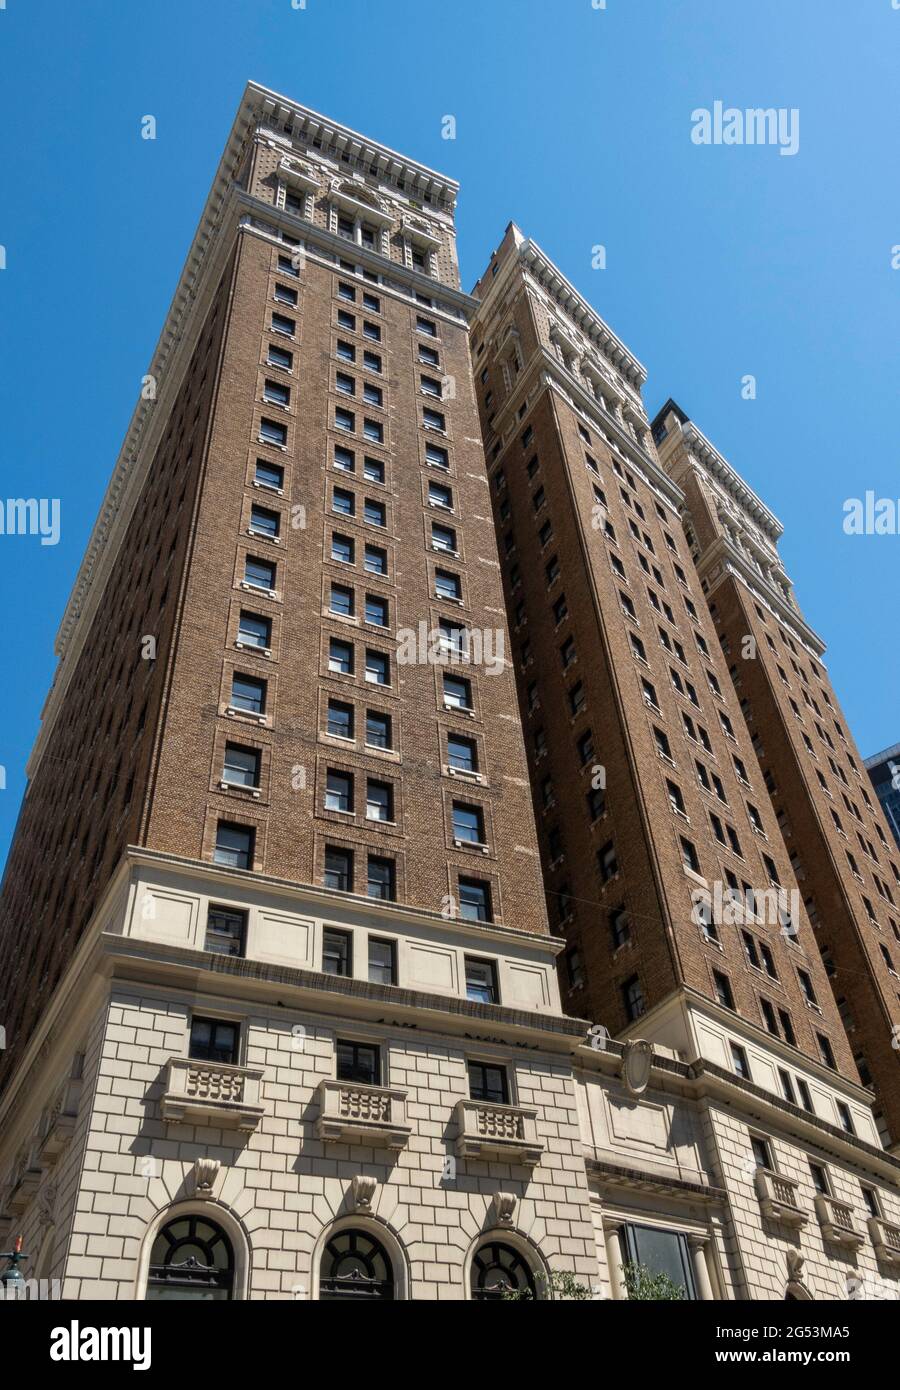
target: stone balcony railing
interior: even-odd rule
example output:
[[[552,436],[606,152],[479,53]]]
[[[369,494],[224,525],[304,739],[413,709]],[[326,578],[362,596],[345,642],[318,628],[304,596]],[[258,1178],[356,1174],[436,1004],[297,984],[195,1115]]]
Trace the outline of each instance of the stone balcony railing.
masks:
[[[792,1179],[770,1169],[760,1167],[756,1169],[755,1181],[757,1194],[763,1214],[770,1219],[794,1227],[800,1227],[807,1223],[808,1215],[799,1205],[797,1199],[798,1184]]]
[[[853,1207],[846,1203],[818,1193],[815,1198],[816,1214],[824,1235],[830,1242],[852,1249],[857,1249],[863,1244],[864,1236],[855,1224]]]
[[[265,1110],[259,1099],[264,1069],[173,1056],[168,1062],[164,1094],[161,1099],[161,1115],[166,1121],[214,1124],[226,1129],[255,1130]]]
[[[406,1090],[337,1080],[323,1080],[317,1088],[319,1114],[315,1124],[316,1137],[327,1142],[365,1142],[379,1144],[396,1151],[405,1147],[411,1132],[406,1113]]]
[[[536,1124],[537,1112],[535,1108],[473,1100],[460,1100],[455,1107],[455,1115],[458,1128],[455,1150],[458,1156],[471,1158],[496,1157],[528,1167],[534,1167],[539,1162],[544,1149],[544,1143],[538,1138]]]
[[[900,1267],[900,1227],[887,1222],[880,1218],[870,1217],[867,1223],[869,1233],[877,1258],[883,1263],[892,1267]]]

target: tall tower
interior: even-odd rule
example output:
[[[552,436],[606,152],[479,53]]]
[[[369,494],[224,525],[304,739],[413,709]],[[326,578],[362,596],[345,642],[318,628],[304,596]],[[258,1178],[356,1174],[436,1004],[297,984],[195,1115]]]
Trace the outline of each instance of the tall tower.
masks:
[[[537,1208],[516,1195],[562,1181],[579,1144],[573,1092],[565,1141],[556,1078],[585,1029],[561,1012],[547,923],[468,346],[472,300],[458,289],[453,181],[254,83],[246,89],[58,636],[59,659],[4,884],[0,958],[6,1040],[0,1108],[0,1226],[18,1225],[71,1297],[191,1296],[173,1204],[197,1227],[209,1296],[335,1296],[362,1267],[372,1297],[488,1297],[499,1273],[525,1283],[573,1237],[581,1242],[580,1273],[597,1277],[583,1163],[564,1226],[529,1245]],[[508,1236],[475,1248],[507,1212]]]
[[[776,546],[783,530],[777,520],[677,404],[668,401],[654,421],[653,431],[663,468],[685,493],[685,536],[715,625],[716,643],[723,655],[755,752],[754,776],[764,780],[821,954],[862,1082],[874,1091],[885,1144],[900,1142],[900,854],[823,663],[824,643],[804,619]]]
[[[687,1056],[703,1056],[835,1121],[850,1123],[845,1109],[835,1103],[834,1087],[850,1073],[851,1055],[792,865],[764,782],[681,526],[684,492],[659,460],[641,400],[644,373],[639,363],[533,241],[511,225],[474,292],[481,302],[472,332],[474,360],[551,920],[567,942],[561,987],[567,1006],[619,1036],[640,1034]]]
[[[0,954],[8,1044],[2,1066],[13,1066],[128,846],[414,907],[545,931],[511,672],[504,667],[504,619],[467,350],[467,299],[458,286],[452,181],[251,85],[244,99],[149,371],[152,390],[139,403],[59,631],[58,668],[29,767],[30,780],[4,883]],[[458,663],[468,628],[491,636],[484,661],[467,671]],[[440,635],[438,661],[420,660],[419,624]]]

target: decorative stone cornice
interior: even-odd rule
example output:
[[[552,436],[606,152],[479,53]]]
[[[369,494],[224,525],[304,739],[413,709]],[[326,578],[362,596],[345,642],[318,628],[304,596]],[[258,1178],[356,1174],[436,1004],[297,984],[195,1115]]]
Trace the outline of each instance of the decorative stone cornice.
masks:
[[[572,320],[591,342],[595,344],[623,377],[639,392],[646,381],[646,370],[593,308],[579,293],[533,240],[524,238],[518,246],[519,260],[539,284]]]
[[[654,419],[652,426],[661,458],[667,466],[687,466],[692,461],[696,462],[760,527],[772,544],[776,546],[783,533],[783,525],[677,404],[670,399]],[[673,414],[679,424],[679,434],[674,434],[671,430],[661,437],[657,437],[658,428]],[[675,453],[679,439],[682,445],[682,453]]]
[[[766,582],[728,536],[723,535],[700,556],[695,566],[700,580],[708,583],[710,597],[718,585],[730,574],[740,579],[750,591],[755,601],[761,601],[773,614],[817,660],[821,661],[826,648],[825,643],[805,621],[774,585]]]
[[[329,157],[341,164],[346,164],[345,155],[352,163],[357,161],[384,183],[392,184],[408,196],[452,211],[459,188],[458,182],[296,102],[254,82],[249,82],[243,100],[252,100],[261,120],[271,121],[279,132],[302,144],[313,145],[325,157]]]

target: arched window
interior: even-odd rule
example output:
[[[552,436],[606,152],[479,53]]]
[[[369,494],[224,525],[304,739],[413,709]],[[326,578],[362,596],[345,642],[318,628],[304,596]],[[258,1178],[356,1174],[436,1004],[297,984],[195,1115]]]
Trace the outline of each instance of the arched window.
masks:
[[[523,1256],[514,1247],[498,1242],[491,1242],[480,1246],[473,1258],[471,1272],[471,1288],[472,1298],[479,1301],[500,1301],[506,1292],[529,1293],[532,1298],[537,1297],[533,1273]]]
[[[390,1301],[394,1299],[394,1278],[391,1262],[383,1247],[367,1233],[356,1230],[343,1230],[329,1239],[322,1257],[320,1284],[320,1300],[358,1299]]]
[[[234,1260],[231,1242],[219,1226],[202,1216],[191,1214],[173,1220],[163,1227],[156,1236],[151,1250],[146,1295],[147,1300],[176,1299],[227,1300],[232,1298],[234,1275]]]

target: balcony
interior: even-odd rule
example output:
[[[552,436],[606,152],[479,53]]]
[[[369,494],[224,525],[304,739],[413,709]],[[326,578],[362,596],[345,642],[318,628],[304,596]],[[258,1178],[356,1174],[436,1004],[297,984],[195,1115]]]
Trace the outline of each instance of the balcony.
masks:
[[[755,1180],[756,1189],[763,1215],[782,1224],[798,1228],[806,1224],[808,1216],[797,1204],[797,1193],[798,1183],[773,1170],[759,1167],[756,1171]]]
[[[531,1168],[539,1163],[545,1145],[538,1139],[536,1125],[537,1110],[533,1108],[473,1100],[461,1100],[456,1104],[455,1113],[458,1129],[455,1150],[457,1156],[475,1158],[495,1157]]]
[[[817,1217],[824,1236],[830,1242],[852,1250],[858,1249],[863,1243],[864,1239],[862,1232],[855,1227],[853,1207],[846,1203],[820,1194],[815,1196],[815,1208]]]
[[[315,1125],[316,1136],[325,1142],[363,1142],[382,1145],[393,1151],[403,1150],[412,1131],[406,1116],[406,1090],[335,1080],[323,1080],[317,1089],[319,1112]]]
[[[880,1218],[870,1217],[867,1222],[869,1234],[877,1257],[883,1264],[896,1268],[900,1268],[900,1227],[884,1221]]]
[[[259,1103],[263,1069],[172,1056],[168,1063],[165,1090],[161,1100],[162,1119],[172,1122],[216,1125],[226,1129],[256,1130],[265,1108]]]

